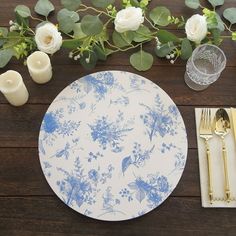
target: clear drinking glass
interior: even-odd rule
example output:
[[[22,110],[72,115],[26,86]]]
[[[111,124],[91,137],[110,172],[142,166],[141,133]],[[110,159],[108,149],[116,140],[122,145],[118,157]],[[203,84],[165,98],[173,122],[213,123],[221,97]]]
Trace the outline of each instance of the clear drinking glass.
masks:
[[[221,72],[225,69],[226,63],[226,57],[223,51],[218,47],[214,45],[206,44],[204,44],[199,46],[194,50],[192,55],[189,59],[186,66],[185,79],[186,84],[191,88],[194,90],[199,91],[206,89],[209,85],[216,81],[220,76]]]

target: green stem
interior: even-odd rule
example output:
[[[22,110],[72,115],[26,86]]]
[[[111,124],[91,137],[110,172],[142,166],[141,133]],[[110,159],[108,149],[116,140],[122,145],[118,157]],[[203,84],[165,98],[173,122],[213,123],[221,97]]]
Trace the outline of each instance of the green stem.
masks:
[[[43,22],[43,20],[39,18],[31,16],[30,16],[32,20],[36,20],[42,22]]]
[[[104,11],[99,10],[93,7],[87,6],[83,4],[80,4],[81,7],[83,7],[83,9],[79,9],[75,12],[81,12],[89,10],[92,10],[100,14],[103,14],[109,17],[113,18],[115,17],[113,17],[106,12]]]
[[[159,30],[146,16],[145,14],[144,16],[145,20],[150,24],[153,29],[158,30]]]
[[[120,48],[112,44],[108,41],[105,42],[111,47],[115,48],[116,50],[111,53],[115,53],[120,51],[121,52],[125,52],[129,50],[134,49],[138,47],[142,47],[142,45],[146,43],[151,41],[152,40],[148,40],[144,41],[140,43],[135,45],[130,45],[132,46],[122,49],[124,48]]]
[[[232,33],[233,31],[231,29],[232,25],[231,23],[229,27],[224,23],[225,28],[230,32]]]

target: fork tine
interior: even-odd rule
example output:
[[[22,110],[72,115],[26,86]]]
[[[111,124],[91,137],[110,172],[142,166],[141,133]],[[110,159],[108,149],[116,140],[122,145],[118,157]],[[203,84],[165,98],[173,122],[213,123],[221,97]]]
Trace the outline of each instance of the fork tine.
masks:
[[[203,127],[204,115],[204,109],[202,109],[201,112],[200,125],[200,129],[204,128]]]
[[[203,128],[205,129],[207,125],[207,109],[205,107],[204,112],[204,119],[203,117],[204,121],[204,125]]]

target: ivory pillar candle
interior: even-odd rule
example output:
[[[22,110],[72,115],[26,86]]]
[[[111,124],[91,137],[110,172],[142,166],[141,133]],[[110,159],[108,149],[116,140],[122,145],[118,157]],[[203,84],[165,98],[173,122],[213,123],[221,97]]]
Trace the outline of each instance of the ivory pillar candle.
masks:
[[[0,75],[0,90],[11,105],[15,106],[19,106],[23,105],[28,101],[29,95],[29,94],[21,76],[18,72],[11,70],[10,70]]]
[[[27,58],[27,64],[29,72],[32,78],[36,83],[41,84],[47,83],[47,82],[51,80],[52,76],[52,68],[49,56],[45,53],[40,51],[36,51]]]

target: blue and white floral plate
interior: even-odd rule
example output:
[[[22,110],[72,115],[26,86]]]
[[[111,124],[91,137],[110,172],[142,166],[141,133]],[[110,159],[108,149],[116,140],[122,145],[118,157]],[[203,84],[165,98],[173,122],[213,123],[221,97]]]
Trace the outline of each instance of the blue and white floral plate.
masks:
[[[135,218],[149,212],[158,206],[169,196],[176,186],[183,172],[187,156],[187,140],[185,126],[180,113],[175,104],[164,91],[152,82],[138,75],[120,71],[105,71],[86,76],[76,81],[63,90],[52,103],[44,117],[41,127],[39,138],[39,153],[42,169],[50,186],[59,198],[70,207],[80,213],[95,219],[113,221],[125,220]]]

